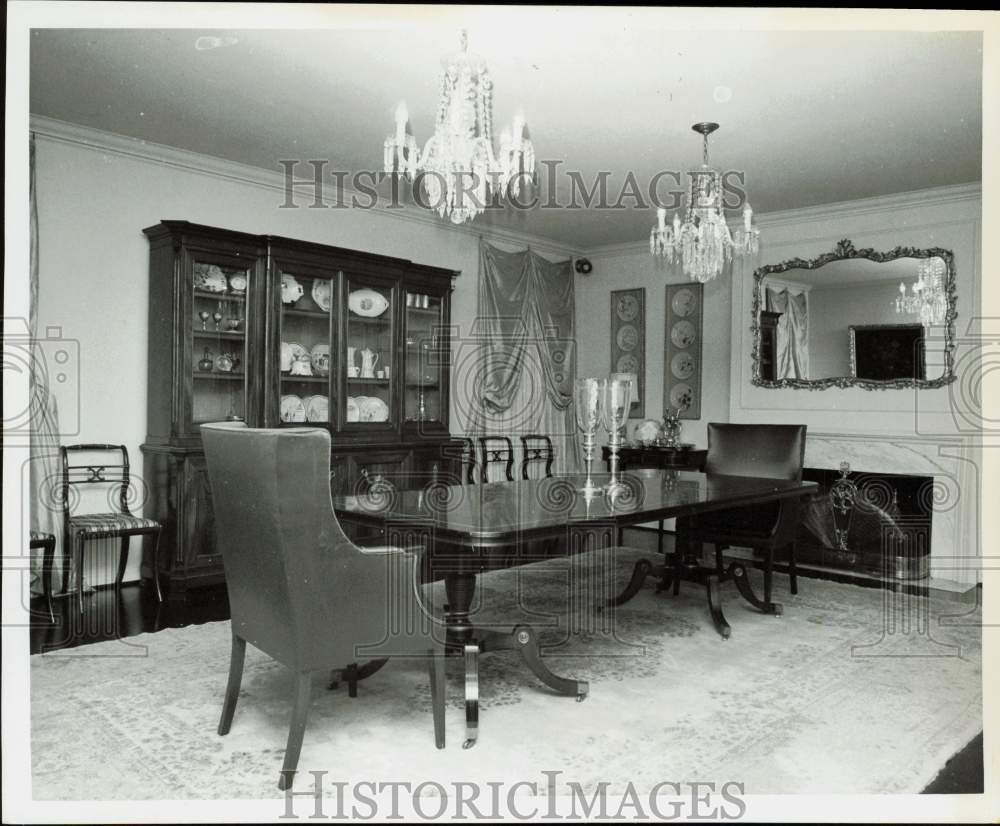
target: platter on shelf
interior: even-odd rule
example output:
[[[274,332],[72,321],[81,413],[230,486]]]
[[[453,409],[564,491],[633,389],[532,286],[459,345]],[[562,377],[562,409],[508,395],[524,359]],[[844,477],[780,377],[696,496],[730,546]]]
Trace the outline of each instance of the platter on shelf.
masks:
[[[311,291],[311,297],[318,307],[325,312],[329,312],[332,304],[332,285],[330,280],[314,279]]]
[[[282,274],[281,279],[281,299],[283,304],[293,304],[299,300],[304,294],[304,289],[295,277],[289,274]]]
[[[351,311],[360,316],[373,318],[382,315],[389,306],[388,299],[370,287],[350,292],[348,299],[348,306]]]
[[[379,423],[388,421],[390,413],[388,405],[381,398],[369,396],[356,396],[347,398],[347,422],[366,422]]]
[[[225,293],[228,286],[228,282],[220,267],[213,265],[195,263],[194,266],[194,285],[196,289],[218,294]]]
[[[302,400],[305,410],[306,421],[311,422],[327,422],[329,419],[329,403],[326,395],[314,395],[306,397]]]
[[[291,372],[294,363],[303,356],[307,359],[310,359],[310,354],[302,345],[296,342],[281,342],[280,357],[280,366],[281,372],[286,373]]]
[[[346,419],[347,422],[359,422],[359,407],[356,398],[348,396],[347,400]]]
[[[306,409],[302,399],[296,395],[282,395],[280,402],[280,418],[283,423],[306,422]]]

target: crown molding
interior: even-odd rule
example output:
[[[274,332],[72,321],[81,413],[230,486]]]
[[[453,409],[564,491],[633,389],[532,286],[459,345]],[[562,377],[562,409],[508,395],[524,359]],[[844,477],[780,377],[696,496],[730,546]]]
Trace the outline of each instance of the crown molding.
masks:
[[[978,181],[969,183],[944,186],[868,198],[766,213],[755,213],[756,223],[761,230],[792,224],[828,221],[846,217],[857,217],[900,209],[964,203],[981,203],[983,185]],[[649,244],[648,240],[600,246],[587,249],[582,253],[591,258],[624,256],[649,251]]]
[[[102,153],[110,154],[237,183],[285,193],[285,179],[283,173],[167,145],[143,140],[43,116],[32,114],[29,119],[30,131],[47,140],[78,146]],[[530,247],[558,258],[573,258],[579,255],[579,250],[545,237],[519,231],[452,224],[421,208],[407,204],[390,208],[387,200],[380,198],[373,211],[381,217],[421,224],[434,228],[518,247]],[[358,193],[346,185],[343,190],[345,197],[356,193],[367,199],[371,193]],[[333,199],[324,196],[323,202],[333,206]]]

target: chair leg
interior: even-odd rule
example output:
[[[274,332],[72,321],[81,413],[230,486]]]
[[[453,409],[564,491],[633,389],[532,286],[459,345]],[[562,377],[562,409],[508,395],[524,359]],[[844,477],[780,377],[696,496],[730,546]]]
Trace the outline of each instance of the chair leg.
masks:
[[[162,533],[162,528],[156,531],[154,538],[152,561],[152,578],[155,586],[158,602],[162,602],[163,599],[160,582],[158,563],[160,544]]]
[[[764,550],[764,579],[763,586],[764,596],[763,598],[765,603],[771,603],[773,580],[773,548],[769,547]]]
[[[126,534],[120,538],[120,553],[117,571],[114,585],[116,592],[120,589],[124,576],[127,565],[130,546],[130,536]]]
[[[55,623],[52,601],[52,593],[51,580],[55,549],[55,538],[46,540],[43,551],[43,589],[46,600],[51,623]]]
[[[797,595],[798,591],[797,582],[796,555],[796,545],[794,542],[789,545],[788,569],[789,573],[790,591],[792,595]]]
[[[79,612],[83,614],[83,552],[85,536],[81,531],[75,535],[73,540],[75,573],[77,597]]]
[[[446,691],[445,672],[445,661],[443,649],[430,650],[429,659],[430,680],[433,717],[436,747],[444,750],[446,741],[445,726],[445,695]]]
[[[230,668],[228,680],[222,713],[218,728],[218,734],[223,736],[229,733],[236,706],[244,667],[246,644],[245,640],[233,634],[231,651]]]
[[[463,743],[463,749],[469,749],[475,745],[478,737],[479,685],[478,660],[479,646],[475,643],[464,644],[465,688],[466,738]]]
[[[284,760],[278,785],[279,790],[284,791],[292,786],[300,754],[308,715],[311,687],[311,673],[297,674],[294,702],[288,738]]]

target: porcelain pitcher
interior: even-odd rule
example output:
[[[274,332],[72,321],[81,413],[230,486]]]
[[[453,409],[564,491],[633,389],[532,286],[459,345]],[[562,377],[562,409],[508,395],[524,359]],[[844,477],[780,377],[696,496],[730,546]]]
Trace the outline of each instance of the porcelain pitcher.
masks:
[[[374,378],[375,375],[374,370],[379,358],[379,354],[368,348],[364,348],[360,354],[362,359],[361,376],[364,378]]]

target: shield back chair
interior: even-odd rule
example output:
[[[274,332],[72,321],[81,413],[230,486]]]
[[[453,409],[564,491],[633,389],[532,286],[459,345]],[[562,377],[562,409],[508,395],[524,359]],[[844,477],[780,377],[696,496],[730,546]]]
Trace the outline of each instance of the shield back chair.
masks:
[[[529,480],[529,468],[533,465],[544,464],[544,477],[549,479],[552,475],[552,468],[555,456],[551,440],[547,435],[528,435],[520,437],[522,445],[521,475],[524,480]]]
[[[472,438],[463,437],[460,440],[462,444],[462,450],[460,460],[460,475],[462,484],[475,484],[476,467],[477,465],[475,444]]]
[[[485,436],[478,439],[480,448],[480,482],[489,483],[489,469],[491,465],[498,465],[503,467],[505,481],[514,481],[513,471],[514,463],[514,450],[510,438],[505,436]]]
[[[63,590],[67,591],[71,557],[76,578],[76,589],[79,611],[83,612],[83,556],[87,540],[120,537],[120,556],[114,585],[117,589],[122,581],[127,563],[131,536],[153,536],[152,573],[158,601],[163,601],[159,580],[158,555],[161,531],[161,523],[154,519],[132,514],[129,508],[130,466],[127,448],[123,445],[99,444],[79,444],[60,447],[62,470],[61,496],[64,522],[64,555]],[[73,514],[73,500],[84,487],[98,485],[107,488],[109,505],[117,498],[118,510],[109,512]]]
[[[637,561],[630,585],[613,602],[621,604],[635,595],[647,575],[661,577],[660,591],[672,584],[675,595],[686,570],[695,578],[704,581],[711,615],[716,628],[725,640],[732,632],[721,610],[719,585],[732,579],[745,600],[762,612],[780,616],[782,605],[772,602],[773,560],[775,550],[787,550],[790,593],[797,594],[795,541],[799,520],[800,500],[786,499],[771,505],[730,509],[677,519],[677,540],[672,569],[643,560]],[[708,449],[705,467],[706,475],[750,476],[801,482],[807,429],[805,425],[740,424],[708,423]],[[747,574],[748,563],[740,558],[726,565],[724,551],[733,546],[750,548],[763,556],[763,599],[756,597]],[[699,564],[704,543],[714,545],[714,565],[706,574]]]
[[[217,544],[223,557],[231,614],[232,644],[229,676],[218,734],[229,733],[239,693],[247,642],[289,668],[295,675],[293,709],[278,789],[289,789],[294,778],[307,721],[313,672],[338,670],[350,676],[358,660],[379,660],[391,656],[427,658],[430,674],[435,741],[438,748],[445,746],[443,630],[424,608],[420,598],[415,554],[396,548],[358,548],[346,537],[333,511],[329,479],[330,435],[325,429],[302,428],[282,430],[245,428],[242,424],[220,423],[201,426],[214,507]]]

